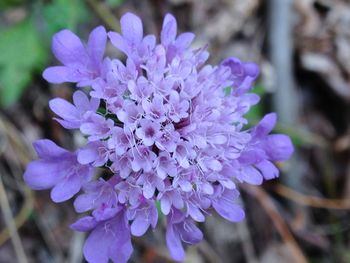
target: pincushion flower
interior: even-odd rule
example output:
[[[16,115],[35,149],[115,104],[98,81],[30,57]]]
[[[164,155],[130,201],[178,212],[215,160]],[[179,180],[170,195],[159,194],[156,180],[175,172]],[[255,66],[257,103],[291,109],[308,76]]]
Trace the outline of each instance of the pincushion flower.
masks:
[[[273,161],[286,161],[294,150],[288,135],[270,134],[276,122],[276,114],[267,114],[254,128],[245,129],[247,122],[244,116],[259,100],[258,96],[248,92],[260,71],[255,63],[246,63],[232,57],[215,66],[204,64],[209,55],[205,48],[191,49],[190,45],[194,37],[193,33],[183,33],[177,36],[177,26],[175,18],[169,14],[164,18],[159,44],[154,35],[144,35],[141,19],[134,14],[128,13],[121,18],[121,33],[107,32],[101,26],[92,31],[86,46],[71,32],[65,29],[53,37],[53,53],[64,65],[48,68],[42,76],[51,83],[74,82],[78,87],[90,86],[87,94],[78,89],[73,95],[73,104],[57,97],[50,102],[50,108],[59,116],[55,119],[66,129],[79,129],[86,137],[86,145],[72,153],[59,147],[49,140],[39,140],[34,145],[40,159],[28,165],[24,178],[28,185],[34,189],[52,189],[52,200],[59,203],[75,196],[74,208],[79,213],[91,212],[71,225],[73,230],[90,232],[84,247],[84,257],[91,263],[126,262],[132,254],[131,235],[141,236],[150,229],[155,229],[161,217],[166,223],[166,243],[173,258],[180,261],[184,259],[185,253],[182,243],[195,244],[202,240],[203,234],[197,225],[214,211],[231,222],[238,222],[244,218],[244,212],[238,202],[239,192],[236,184],[243,183],[258,185],[267,180],[277,177],[279,172]],[[107,35],[115,47],[126,55],[125,62],[115,58],[104,57]]]
[[[89,85],[93,80],[99,76],[102,65],[101,65],[104,54],[107,38],[105,29],[101,26],[93,30],[91,33],[86,48],[75,34],[68,30],[63,30],[58,34],[53,37],[52,50],[57,59],[62,62],[63,66],[56,66],[47,68],[44,72],[43,75],[45,79],[52,83],[77,82],[79,86]]]

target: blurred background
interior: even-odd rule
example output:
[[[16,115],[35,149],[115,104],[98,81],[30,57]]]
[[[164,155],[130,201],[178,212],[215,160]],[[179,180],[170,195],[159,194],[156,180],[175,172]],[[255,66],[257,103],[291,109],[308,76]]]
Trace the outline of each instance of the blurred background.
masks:
[[[85,234],[72,232],[68,227],[77,217],[70,202],[57,205],[50,200],[48,191],[32,193],[23,183],[22,175],[26,164],[35,157],[31,144],[36,139],[45,137],[53,140],[61,146],[72,149],[81,138],[79,133],[67,132],[52,119],[53,114],[48,107],[48,100],[54,97],[70,99],[73,89],[69,84],[51,85],[42,79],[41,73],[46,66],[57,64],[50,51],[51,34],[68,27],[85,40],[95,26],[102,24],[109,30],[119,30],[119,18],[125,12],[132,11],[141,17],[144,23],[145,32],[159,34],[163,16],[169,11],[178,19],[179,32],[192,31],[196,33],[195,47],[209,44],[210,63],[218,63],[225,57],[234,56],[246,61],[255,61],[261,66],[261,74],[253,90],[263,98],[260,105],[254,107],[247,116],[253,125],[267,112],[276,111],[280,117],[275,132],[289,133],[297,149],[292,160],[279,165],[282,172],[278,180],[267,182],[261,187],[241,186],[242,198],[247,214],[247,219],[235,225],[215,216],[209,217],[201,227],[205,234],[205,241],[188,249],[186,262],[240,263],[309,262],[350,262],[350,161],[350,1],[344,0],[167,0],[0,0],[0,263],[39,263],[84,262],[81,254]],[[135,250],[130,262],[172,262],[167,253],[164,240],[164,233],[160,229],[153,233],[149,233],[143,238],[134,240]],[[109,45],[106,52],[111,55],[113,51]]]

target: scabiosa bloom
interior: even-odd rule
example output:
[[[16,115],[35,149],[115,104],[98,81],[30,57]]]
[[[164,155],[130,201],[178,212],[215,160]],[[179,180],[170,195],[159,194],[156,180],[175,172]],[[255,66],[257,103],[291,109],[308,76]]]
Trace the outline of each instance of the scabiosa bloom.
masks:
[[[183,244],[196,244],[202,240],[203,234],[197,225],[214,211],[227,220],[237,222],[244,218],[244,211],[238,203],[239,192],[235,184],[244,183],[255,185],[278,176],[278,170],[273,162],[287,160],[294,150],[288,135],[269,135],[276,122],[276,114],[267,114],[254,128],[245,129],[247,121],[244,117],[252,105],[258,103],[260,97],[248,92],[259,73],[259,67],[253,63],[246,63],[232,57],[215,66],[204,64],[209,55],[205,48],[191,49],[190,45],[194,37],[192,33],[177,34],[176,18],[169,14],[165,16],[158,45],[154,35],[144,35],[142,22],[135,14],[127,13],[121,18],[121,33],[111,32],[107,33],[103,27],[97,27],[91,34],[86,46],[71,32],[65,29],[53,37],[53,53],[65,66],[49,67],[43,74],[44,78],[51,83],[74,82],[78,87],[89,86],[88,95],[79,89],[73,95],[73,104],[57,97],[50,102],[50,108],[59,116],[55,119],[66,129],[79,129],[86,137],[86,144],[73,153],[65,150],[48,140],[41,140],[33,144],[40,158],[28,165],[24,178],[28,185],[34,189],[52,189],[51,194],[53,201],[62,202],[77,195],[73,206],[78,213],[91,212],[70,225],[73,230],[90,232],[84,247],[84,257],[90,263],[127,262],[132,253],[131,235],[142,236],[150,229],[155,229],[159,220],[166,221],[166,243],[173,259],[181,261],[185,255]],[[126,55],[125,63],[117,59],[104,57],[107,36],[115,47]],[[97,173],[97,169],[106,171]]]

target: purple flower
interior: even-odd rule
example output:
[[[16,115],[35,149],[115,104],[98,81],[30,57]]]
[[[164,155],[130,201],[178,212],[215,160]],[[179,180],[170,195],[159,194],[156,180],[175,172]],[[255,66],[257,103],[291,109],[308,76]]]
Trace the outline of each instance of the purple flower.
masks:
[[[215,194],[213,194],[217,197],[212,199],[212,204],[213,208],[217,211],[217,213],[227,220],[231,221],[232,222],[238,222],[244,219],[245,215],[244,211],[243,210],[235,201],[238,197],[239,196],[239,192],[235,189],[230,190],[219,186],[215,188]]]
[[[164,180],[166,177],[168,175],[172,177],[175,177],[177,174],[177,169],[176,162],[173,160],[168,152],[161,152],[158,157],[156,161],[156,168],[157,176],[162,179]]]
[[[147,98],[153,93],[153,89],[152,84],[148,82],[148,80],[144,77],[142,76],[137,79],[137,83],[134,82],[136,81],[130,80],[127,85],[130,92],[130,98],[137,101],[143,101]]]
[[[91,113],[87,118],[87,121],[83,123],[80,127],[81,132],[89,136],[89,141],[96,141],[98,140],[107,138],[111,134],[114,123],[112,119],[106,119],[101,115],[95,113]]]
[[[102,179],[98,181],[93,181],[86,184],[83,186],[84,193],[79,195],[75,200],[74,203],[75,210],[79,213],[86,212],[90,210],[100,211],[109,208],[117,207],[118,203],[117,199],[117,195],[113,187],[117,184],[117,178],[113,176],[110,180],[106,181]]]
[[[99,77],[101,66],[106,44],[107,37],[105,29],[101,25],[91,32],[86,48],[75,34],[68,30],[62,30],[54,35],[52,45],[52,50],[56,58],[65,66],[56,66],[47,68],[43,73],[43,77],[48,81],[52,83],[56,83],[71,82],[78,83],[78,86],[83,86],[90,85],[94,79]]]
[[[172,124],[167,124],[163,129],[156,140],[155,144],[159,150],[168,152],[170,153],[175,151],[178,143],[180,142],[180,134],[177,132]]]
[[[134,135],[130,132],[119,127],[114,127],[112,131],[111,137],[110,137],[108,141],[108,145],[109,149],[114,150],[115,153],[119,156],[121,156],[126,153],[128,148],[134,146]]]
[[[111,159],[113,163],[110,168],[111,168],[111,171],[117,174],[119,174],[120,177],[124,179],[128,178],[131,173],[132,170],[130,166],[131,166],[131,156],[128,154],[119,156],[116,154],[112,154],[111,157]]]
[[[232,81],[233,79],[234,84],[233,84],[236,88],[235,93],[236,95],[240,95],[244,93],[248,90],[249,90],[252,85],[252,84],[258,76],[259,74],[259,66],[254,63],[249,62],[247,63],[242,63],[239,59],[232,57],[231,58],[225,59],[222,63],[223,66],[227,66],[230,70],[232,75],[231,76]]]
[[[117,116],[120,121],[124,123],[125,127],[123,128],[125,128],[132,131],[136,129],[137,123],[141,118],[142,113],[142,109],[140,105],[135,105],[135,102],[125,101],[121,109],[117,112]]]
[[[157,156],[156,155],[153,151],[151,151],[149,147],[142,145],[134,147],[134,150],[130,150],[130,155],[132,155],[131,167],[134,172],[137,172],[141,170],[141,169],[145,172],[150,172],[152,169],[154,165],[154,161],[155,161]]]
[[[110,153],[105,142],[103,141],[95,141],[93,142],[89,142],[85,147],[81,148],[78,152],[77,158],[79,163],[84,164],[90,164],[90,163],[95,167],[103,166],[108,160],[109,158]]]
[[[73,104],[58,98],[50,100],[50,107],[58,116],[57,121],[67,129],[79,129],[86,136],[86,143],[73,153],[60,148],[51,141],[43,140],[34,144],[40,158],[28,165],[23,179],[34,189],[51,189],[52,200],[58,202],[66,200],[81,191],[73,203],[77,213],[89,213],[71,225],[72,230],[90,232],[84,247],[84,256],[88,262],[126,262],[132,253],[131,236],[143,236],[149,228],[156,229],[160,212],[166,216],[166,242],[172,257],[176,260],[183,260],[185,252],[182,242],[195,245],[204,237],[196,224],[205,221],[207,215],[213,211],[231,222],[242,221],[245,215],[240,205],[237,184],[244,183],[259,185],[265,180],[276,178],[279,172],[274,162],[288,160],[294,150],[289,136],[271,133],[277,121],[276,113],[267,114],[254,128],[246,129],[248,122],[244,115],[259,101],[259,96],[249,92],[259,73],[259,68],[255,63],[243,62],[236,58],[230,57],[217,66],[204,65],[209,55],[205,47],[191,50],[190,45],[194,37],[193,33],[183,33],[177,36],[177,24],[173,15],[167,14],[164,19],[158,44],[154,35],[144,35],[142,22],[135,14],[127,13],[121,19],[121,33],[109,32],[108,36],[114,46],[126,55],[125,61],[104,56],[107,34],[100,26],[91,33],[86,48],[72,32],[64,30],[56,34],[53,41],[53,53],[65,66],[47,68],[43,75],[51,83],[76,82],[78,86],[91,86],[86,95],[83,91],[76,91],[73,96]],[[92,173],[96,166],[100,172],[94,178]]]
[[[81,124],[86,120],[90,113],[96,112],[100,104],[100,100],[93,98],[89,99],[85,93],[81,91],[76,91],[73,95],[73,100],[74,106],[70,103],[63,99],[59,98],[52,99],[49,103],[50,109],[62,119],[54,118],[56,120],[66,129],[75,129],[80,128]]]
[[[142,22],[139,17],[131,13],[126,13],[122,18],[120,22],[121,26],[122,35],[118,34],[120,33],[112,32],[108,33],[112,43],[114,45],[120,50],[129,56],[134,52],[141,43],[143,39],[143,29]]]
[[[166,241],[170,254],[173,259],[180,261],[184,260],[185,253],[182,242],[189,244],[195,244],[199,242],[203,239],[203,234],[191,219],[185,217],[185,216],[180,210],[174,209],[171,214],[167,215],[168,222],[167,220],[166,237]]]
[[[154,94],[152,101],[146,100],[142,100],[142,105],[144,112],[145,110],[146,117],[159,123],[166,121],[166,111],[162,96],[158,95],[159,94]]]
[[[159,135],[160,131],[160,125],[159,123],[150,121],[150,120],[143,119],[139,121],[140,127],[136,129],[135,133],[138,138],[142,140],[143,144],[146,146],[152,146]]]
[[[62,202],[69,199],[79,192],[83,184],[91,180],[93,173],[92,167],[78,163],[76,154],[65,150],[49,140],[38,140],[33,145],[38,155],[39,159],[30,163],[27,168],[24,174],[24,180],[31,188],[36,190],[51,189],[51,197],[54,202]]]
[[[184,207],[184,202],[179,190],[175,189],[174,189],[170,186],[168,186],[165,191],[159,193],[158,197],[156,198],[160,200],[160,206],[161,210],[164,215],[168,215],[172,209],[172,206],[178,209],[183,209]]]
[[[153,229],[156,227],[158,219],[158,214],[157,209],[155,206],[154,202],[148,201],[146,200],[139,204],[134,208],[135,207],[131,207],[128,211],[128,218],[133,221],[131,224],[130,228],[131,232],[134,236],[140,236],[144,235],[147,230],[151,225]]]
[[[112,65],[111,72],[108,73],[110,77],[116,78],[121,84],[126,85],[131,81],[135,81],[137,78],[139,74],[136,67],[135,62],[131,59],[128,58],[126,61],[126,65],[125,65],[120,61],[116,59],[112,60]]]
[[[187,118],[188,116],[189,102],[186,100],[180,100],[180,95],[175,91],[171,91],[169,98],[169,103],[167,104],[169,112],[169,117],[172,121],[176,123],[183,119]]]
[[[92,217],[84,217],[71,225],[71,228],[76,230],[85,232],[87,231],[91,231],[86,241],[85,242],[83,250],[85,259],[90,263],[107,263],[111,260],[116,263],[126,263],[132,254],[133,248],[131,242],[130,228],[128,222],[125,211],[120,209],[114,216],[107,220],[103,221],[97,221]]]
[[[180,34],[176,39],[177,29],[177,24],[176,20],[172,15],[168,14],[167,14],[164,19],[161,34],[161,44],[166,48],[167,52],[167,60],[170,61],[177,55],[182,53],[189,47],[193,40],[195,36],[193,33],[188,32]]]
[[[235,165],[240,169],[235,169],[237,174],[237,179],[251,184],[258,185],[262,183],[263,179],[271,179],[277,177],[279,173],[277,169],[271,161],[283,161],[289,159],[293,152],[293,146],[289,137],[282,134],[277,134],[269,135],[276,122],[276,114],[267,114],[251,132],[251,139],[239,156],[239,162]]]
[[[156,189],[161,192],[164,191],[165,186],[164,179],[159,178],[156,174],[152,173],[144,173],[139,176],[139,177],[136,182],[142,189],[143,196],[147,199],[152,199],[154,196]]]

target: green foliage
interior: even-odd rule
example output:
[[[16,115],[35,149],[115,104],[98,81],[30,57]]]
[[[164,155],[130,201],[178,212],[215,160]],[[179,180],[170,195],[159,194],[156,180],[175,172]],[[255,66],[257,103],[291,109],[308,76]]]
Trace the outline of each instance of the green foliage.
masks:
[[[114,8],[119,6],[125,1],[123,0],[106,0],[106,2],[109,6]]]
[[[34,74],[40,73],[46,65],[49,54],[49,48],[52,34],[66,27],[76,32],[78,24],[88,20],[88,11],[83,0],[53,0],[44,5],[38,3],[31,5],[30,16],[26,20],[0,31],[0,106],[9,106],[18,100],[24,90],[30,83]],[[27,0],[8,0],[4,1],[0,0],[0,7],[10,7],[19,4],[25,4]],[[40,29],[35,25],[44,25]]]
[[[0,82],[0,104],[3,106],[7,106],[15,102],[22,93],[24,89],[31,80],[32,74],[42,69],[47,60],[47,53],[45,49],[43,49],[39,34],[36,30],[31,20],[26,20],[10,28],[0,32]]]
[[[26,0],[0,0],[0,6],[1,10],[3,8],[8,8],[17,6],[25,3],[29,1]]]
[[[45,5],[43,12],[45,20],[47,23],[48,31],[50,35],[62,29],[67,28],[73,31],[76,31],[77,25],[82,22],[86,21],[88,17],[88,12],[83,0],[55,0],[46,6]]]

